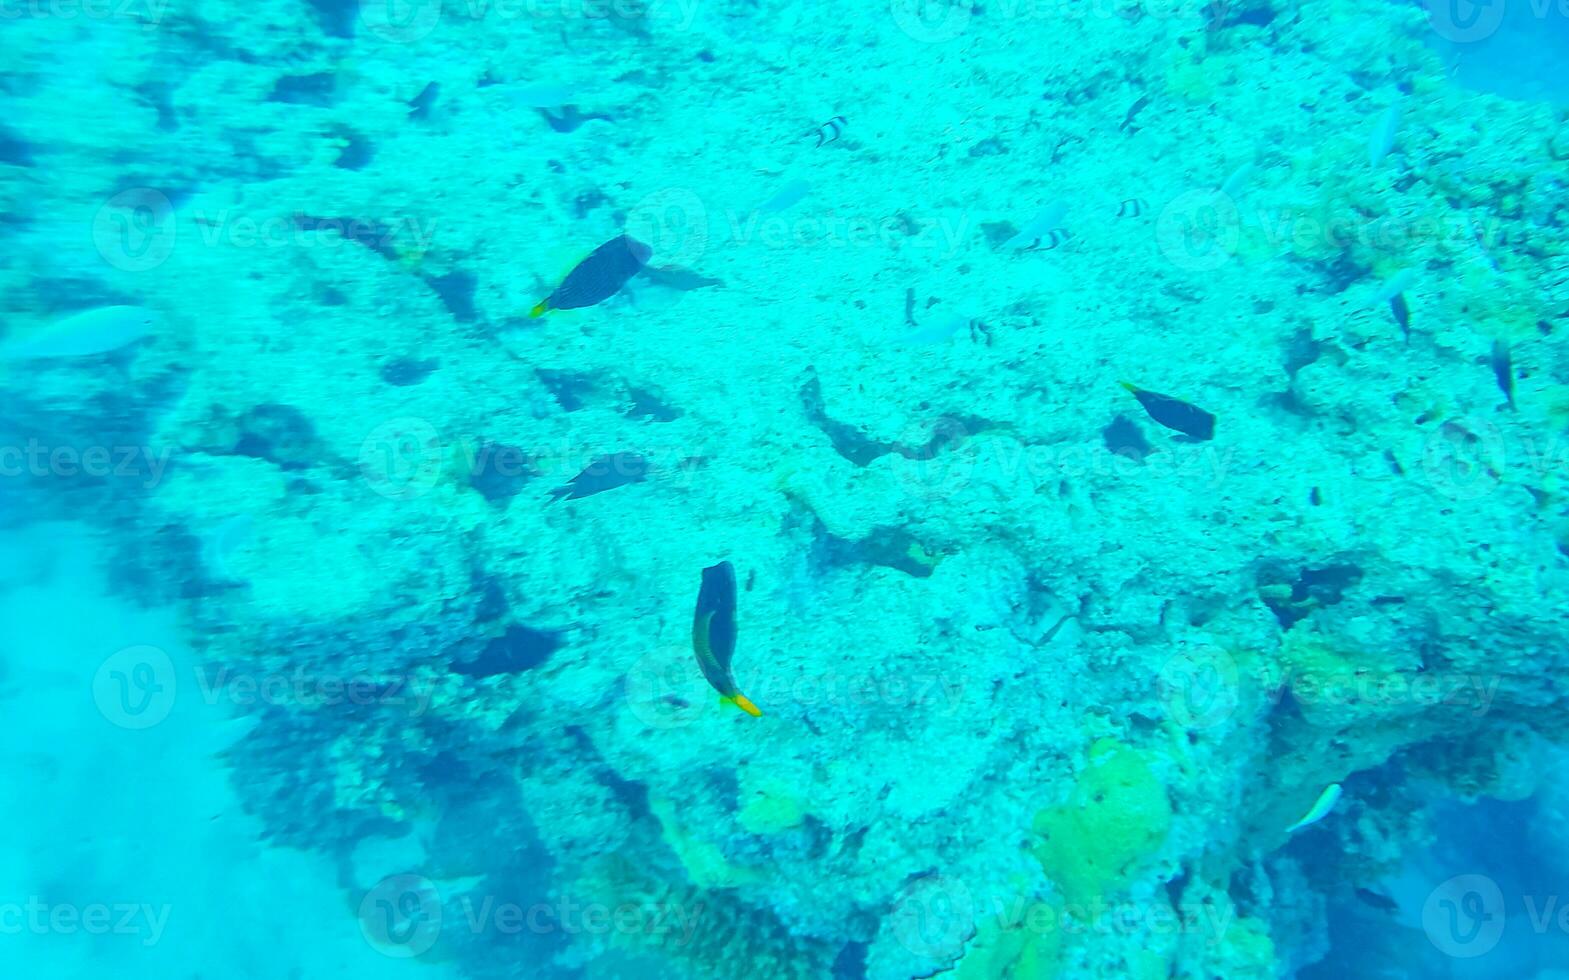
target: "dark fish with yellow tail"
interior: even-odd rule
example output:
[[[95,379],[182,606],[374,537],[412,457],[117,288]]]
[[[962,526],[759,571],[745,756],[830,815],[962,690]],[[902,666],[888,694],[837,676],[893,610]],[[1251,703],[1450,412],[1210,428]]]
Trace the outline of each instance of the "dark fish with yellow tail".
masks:
[[[601,245],[575,266],[553,292],[530,311],[530,318],[536,318],[551,310],[565,310],[593,306],[615,295],[630,279],[644,268],[652,253],[650,246],[623,234]]]
[[[1215,421],[1214,415],[1192,404],[1170,396],[1145,390],[1126,382],[1121,382],[1122,386],[1132,393],[1152,420],[1165,427],[1179,432],[1195,441],[1205,441],[1213,438]]]
[[[740,692],[732,676],[730,666],[736,641],[735,602],[736,584],[733,566],[727,560],[702,570],[701,584],[693,622],[693,646],[702,674],[727,702],[734,704],[755,718],[763,713]]]

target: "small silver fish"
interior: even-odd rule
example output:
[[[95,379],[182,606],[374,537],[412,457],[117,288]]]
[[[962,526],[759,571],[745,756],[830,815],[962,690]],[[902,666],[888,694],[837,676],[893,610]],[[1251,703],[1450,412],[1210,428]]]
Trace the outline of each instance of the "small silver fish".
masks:
[[[1117,218],[1138,217],[1144,214],[1148,206],[1147,202],[1141,199],[1131,198],[1121,202],[1117,214]]]
[[[1369,308],[1392,301],[1396,297],[1407,291],[1417,281],[1417,270],[1410,268],[1400,270],[1381,285],[1368,305]]]
[[[150,334],[158,325],[160,318],[155,311],[139,306],[118,305],[94,308],[76,313],[23,336],[9,337],[0,346],[0,360],[22,360],[85,356],[107,353],[127,346]]]
[[[785,210],[805,198],[810,191],[810,186],[805,180],[797,179],[789,182],[759,207],[759,211],[766,213],[774,213]]]
[[[1371,134],[1369,141],[1369,161],[1371,166],[1377,166],[1395,146],[1402,115],[1401,104],[1397,101],[1388,108]]]
[[[899,344],[912,345],[937,344],[948,340],[962,329],[967,328],[973,332],[975,321],[967,316],[957,314],[944,319],[939,319],[902,336],[895,342]]]
[[[1336,782],[1326,788],[1304,816],[1287,828],[1285,832],[1290,834],[1320,821],[1331,811],[1342,795],[1342,786]]]
[[[1221,186],[1221,191],[1228,196],[1235,199],[1240,197],[1244,189],[1256,171],[1256,165],[1251,162],[1243,164],[1230,174]]]

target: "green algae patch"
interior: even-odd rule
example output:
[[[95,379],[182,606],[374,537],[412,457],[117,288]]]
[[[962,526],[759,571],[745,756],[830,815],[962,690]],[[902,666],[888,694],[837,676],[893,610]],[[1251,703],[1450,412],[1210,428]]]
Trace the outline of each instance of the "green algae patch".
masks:
[[[674,805],[670,801],[660,798],[650,798],[650,807],[662,826],[664,839],[678,858],[693,884],[702,889],[733,888],[759,880],[760,876],[756,871],[731,863],[717,845],[696,836],[680,826]]]
[[[1020,920],[1009,921],[1003,916],[985,918],[978,924],[976,934],[952,973],[956,980],[1051,980],[1059,975],[1062,943],[1062,910],[1044,903],[1035,903],[1028,908]]]
[[[772,834],[794,829],[802,824],[807,814],[806,804],[781,784],[771,782],[754,791],[753,797],[739,810],[737,817],[739,823],[748,831],[755,834]]]
[[[1034,821],[1034,828],[1043,838],[1033,852],[1068,903],[1085,903],[1130,883],[1142,860],[1160,848],[1170,828],[1172,809],[1167,793],[1150,766],[1147,754],[1107,737],[1091,745],[1088,762],[1066,803],[1040,811]]]
[[[1275,947],[1265,924],[1254,918],[1243,918],[1238,920],[1227,930],[1223,943],[1216,949],[1216,961],[1211,964],[1217,974],[1238,980],[1268,980],[1278,975]]]

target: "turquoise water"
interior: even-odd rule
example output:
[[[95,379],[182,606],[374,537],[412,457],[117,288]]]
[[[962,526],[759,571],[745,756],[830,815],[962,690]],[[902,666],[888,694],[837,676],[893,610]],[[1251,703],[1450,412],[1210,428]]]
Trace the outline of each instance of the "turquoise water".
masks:
[[[1049,978],[1527,978],[1569,977],[1569,763],[1564,755],[1569,423],[1568,9],[1544,3],[878,2],[851,8],[741,0],[186,0],[0,2],[0,553],[0,704],[17,739],[0,757],[0,976],[24,978]]]

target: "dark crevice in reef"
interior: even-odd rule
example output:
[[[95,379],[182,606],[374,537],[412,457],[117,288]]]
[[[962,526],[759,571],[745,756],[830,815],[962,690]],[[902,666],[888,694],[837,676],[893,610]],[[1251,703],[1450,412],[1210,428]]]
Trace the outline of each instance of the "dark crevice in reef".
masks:
[[[944,450],[956,446],[969,437],[991,429],[1002,428],[1000,424],[974,416],[942,415],[932,423],[930,437],[922,444],[912,444],[879,440],[869,436],[861,429],[833,418],[827,413],[819,377],[813,371],[801,388],[800,395],[807,420],[826,435],[837,453],[857,466],[866,466],[875,460],[891,453],[917,460],[929,460]]]
[[[852,539],[833,534],[809,507],[796,499],[792,511],[787,517],[783,530],[787,532],[804,528],[811,537],[810,558],[812,566],[819,574],[830,569],[867,565],[875,565],[894,569],[918,578],[930,577],[936,565],[935,559],[913,534],[901,527],[885,526],[874,527],[864,538]]]
[[[390,385],[400,387],[416,385],[422,382],[440,365],[436,359],[420,359],[409,357],[399,357],[382,365],[378,373],[383,381]]]
[[[409,231],[410,224],[389,225],[381,221],[339,216],[322,216],[296,212],[292,222],[302,231],[334,233],[366,248],[388,261],[401,262],[418,258],[421,253],[417,250],[398,248],[398,238]],[[460,323],[475,323],[481,318],[475,302],[478,280],[471,272],[455,268],[441,274],[418,272],[418,276],[434,293],[455,320]]]
[[[398,254],[392,245],[396,230],[381,222],[347,217],[319,216],[296,212],[292,219],[295,226],[301,230],[309,232],[318,231],[335,233],[347,240],[360,245],[389,260],[397,260]]]
[[[629,386],[626,393],[631,405],[625,413],[627,418],[642,419],[657,422],[668,422],[680,418],[683,414],[682,410],[666,403],[661,394],[653,390]]]
[[[0,129],[0,162],[19,167],[34,167],[34,161],[31,144],[9,130]]]
[[[450,672],[476,678],[528,671],[544,664],[562,643],[559,633],[514,624],[508,627],[502,636],[493,638],[474,659],[464,662],[454,662],[449,665]]]
[[[515,446],[497,443],[484,443],[477,450],[472,462],[469,475],[469,485],[491,503],[504,505],[524,488],[528,482],[541,474],[536,457]]]
[[[471,273],[457,270],[439,276],[423,276],[424,281],[429,285],[456,321],[460,323],[473,323],[479,318],[474,302],[477,280]]]
[[[345,142],[334,162],[335,167],[357,171],[367,166],[374,159],[376,148],[374,142],[351,128],[340,127],[332,131],[335,136]]]
[[[232,454],[265,460],[287,470],[307,469],[320,463],[324,456],[324,447],[315,433],[313,425],[305,415],[291,406],[279,404],[263,404],[252,408],[236,419],[237,435],[232,447]]]
[[[540,368],[535,370],[536,376],[563,411],[570,412],[578,411],[586,406],[586,398],[598,391],[599,383],[594,375],[570,371]]]
[[[1260,597],[1276,617],[1283,629],[1289,630],[1299,621],[1311,614],[1313,609],[1338,604],[1343,600],[1346,592],[1360,583],[1364,574],[1361,566],[1351,563],[1334,563],[1318,567],[1304,566],[1294,574],[1280,566],[1268,566],[1260,570],[1257,580]]]
[[[473,590],[480,597],[473,614],[473,621],[478,624],[496,621],[506,614],[510,607],[505,589],[500,579],[481,570],[475,570],[470,577]]]
[[[644,820],[652,817],[647,784],[643,782],[624,778],[607,763],[587,732],[581,726],[567,724],[562,731],[584,757],[595,781],[609,789],[612,795],[627,811],[633,820]]]
[[[308,105],[323,108],[330,107],[336,99],[337,75],[331,72],[320,72],[303,75],[285,75],[278,78],[266,101],[290,104]]]
[[[354,37],[360,6],[357,0],[307,0],[308,5],[315,11],[319,23],[324,33],[331,37],[347,39]]]
[[[1113,454],[1125,457],[1135,462],[1141,462],[1152,451],[1139,426],[1124,415],[1119,414],[1102,431],[1103,441],[1106,449]]]

